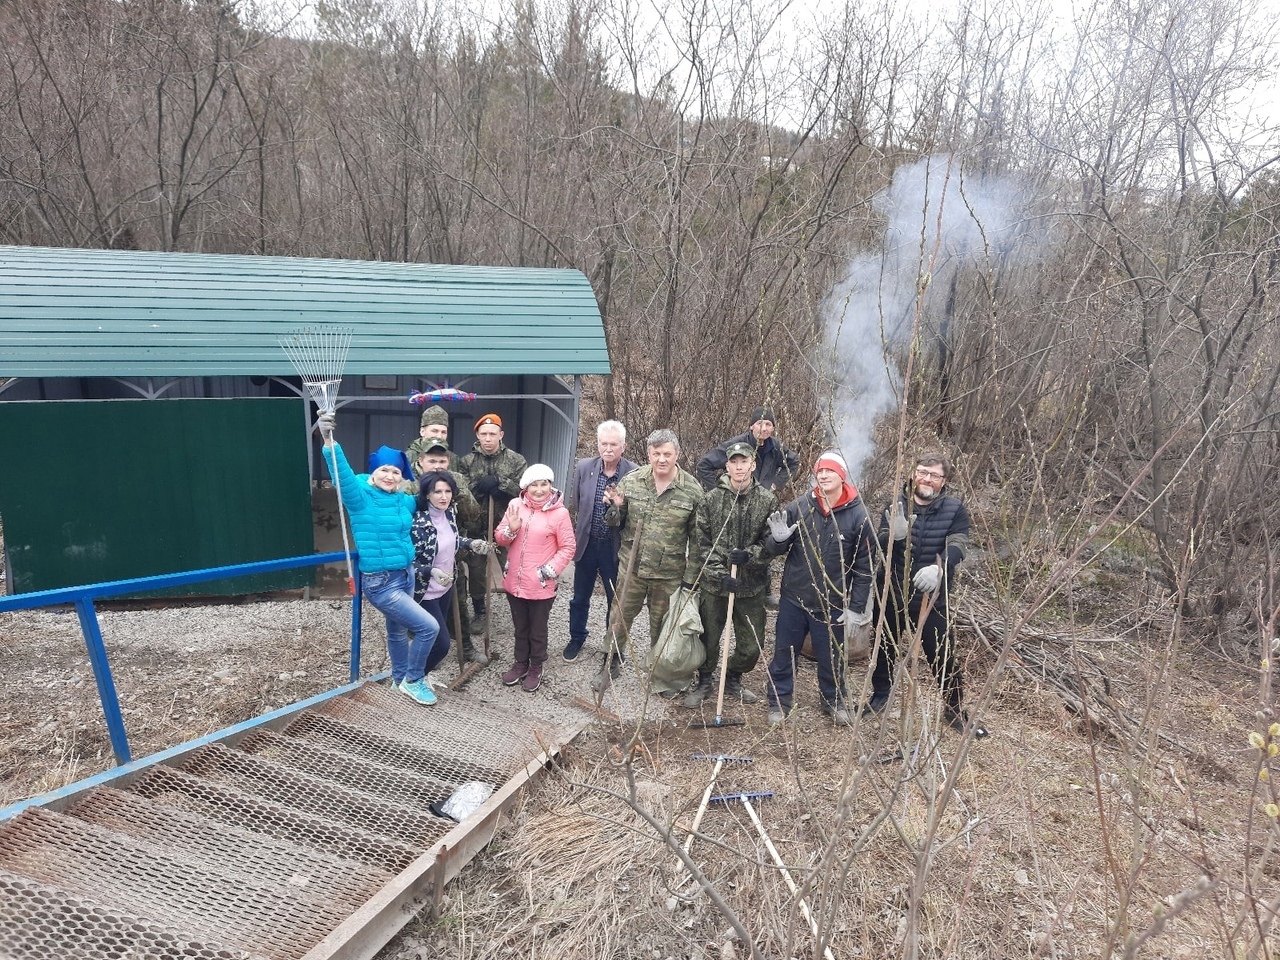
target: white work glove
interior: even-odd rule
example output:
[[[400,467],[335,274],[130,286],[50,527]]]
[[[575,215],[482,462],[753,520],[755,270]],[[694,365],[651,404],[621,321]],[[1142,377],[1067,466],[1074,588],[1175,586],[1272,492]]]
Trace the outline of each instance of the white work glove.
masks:
[[[914,587],[918,590],[925,593],[931,593],[937,590],[942,578],[941,568],[936,564],[932,564],[917,571],[912,580]]]
[[[336,428],[336,413],[332,412],[322,412],[317,417],[316,424],[319,432],[322,437],[327,439],[332,438]]]
[[[860,627],[869,624],[872,618],[872,614],[870,604],[868,604],[866,609],[860,612],[850,608],[846,608],[838,619],[838,623],[847,627]]]
[[[770,535],[775,542],[784,543],[795,533],[799,523],[788,524],[786,511],[781,509],[770,514],[767,519]]]
[[[549,562],[537,568],[537,572],[540,583],[544,585],[548,582],[556,579],[557,575],[553,567]]]
[[[430,574],[430,578],[440,585],[446,587],[451,586],[454,580],[454,575],[439,568],[432,567]]]
[[[468,549],[475,554],[481,556],[487,555],[491,550],[491,546],[488,541],[481,539],[470,539]]]
[[[896,501],[891,511],[886,510],[885,514],[891,539],[895,541],[906,540],[911,524],[904,514],[902,501]]]

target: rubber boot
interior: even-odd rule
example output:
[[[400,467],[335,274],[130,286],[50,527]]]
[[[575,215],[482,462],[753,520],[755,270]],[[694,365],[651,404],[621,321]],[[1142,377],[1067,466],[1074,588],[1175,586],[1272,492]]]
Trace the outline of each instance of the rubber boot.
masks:
[[[463,638],[462,644],[464,655],[466,662],[477,663],[483,665],[488,664],[490,659],[484,652],[484,651],[476,646],[471,637]]]
[[[715,676],[709,672],[702,672],[698,682],[685,696],[683,700],[683,706],[690,709],[696,709],[711,695],[715,684]]]
[[[600,669],[589,685],[596,694],[601,694],[609,688],[614,680],[620,676],[622,664],[622,660],[618,652],[614,651],[604,656]]]

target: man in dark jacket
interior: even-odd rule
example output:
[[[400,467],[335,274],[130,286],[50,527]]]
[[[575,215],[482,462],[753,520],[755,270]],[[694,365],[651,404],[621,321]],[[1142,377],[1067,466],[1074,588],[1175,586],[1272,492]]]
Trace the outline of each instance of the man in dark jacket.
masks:
[[[597,578],[602,581],[606,597],[606,623],[611,612],[618,572],[618,555],[621,538],[620,529],[606,525],[605,514],[609,504],[606,494],[622,478],[637,468],[637,464],[624,457],[626,434],[625,426],[617,420],[606,420],[597,427],[597,456],[579,460],[575,467],[573,481],[569,488],[569,507],[575,514],[576,551],[573,595],[569,605],[569,641],[563,652],[564,661],[576,661],[587,638],[587,622],[591,598]]]
[[[793,707],[794,668],[807,631],[810,636],[817,666],[822,708],[836,725],[849,726],[844,677],[847,660],[844,643],[846,629],[866,630],[870,623],[871,560],[875,531],[856,489],[848,480],[847,464],[836,451],[823,452],[814,466],[816,488],[768,517],[770,531],[765,552],[771,555],[786,554],[776,626],[775,651],[769,667],[769,723],[780,723]]]
[[[789,483],[799,466],[799,456],[774,437],[774,414],[770,407],[758,407],[750,415],[748,432],[730,439],[711,450],[698,461],[695,471],[705,490],[713,490],[726,466],[728,449],[732,445],[745,442],[756,447],[756,462],[755,479],[765,490],[776,493]]]
[[[947,611],[950,588],[956,567],[964,560],[970,525],[969,513],[960,499],[943,493],[951,472],[950,463],[940,455],[926,455],[919,460],[904,490],[885,511],[879,526],[879,544],[887,559],[881,576],[888,578],[887,608],[883,612],[885,632],[872,673],[872,693],[863,713],[878,713],[888,705],[893,681],[893,670],[901,649],[920,630],[921,647],[936,677],[943,696],[945,721],[956,730],[965,731],[969,721],[962,707],[962,679],[954,654]],[[986,737],[987,729],[976,723],[973,728],[976,737]]]
[[[733,648],[726,661],[725,695],[745,703],[756,703],[757,696],[742,685],[742,675],[751,671],[758,661],[766,623],[765,592],[769,584],[769,556],[764,553],[769,517],[777,508],[777,498],[754,479],[756,445],[747,441],[729,445],[726,472],[715,489],[706,494],[699,503],[684,578],[685,586],[697,585],[699,610],[704,630],[704,657],[698,683],[684,698],[684,707],[697,708],[717,688],[721,653],[720,644],[728,616],[729,597],[733,595]]]

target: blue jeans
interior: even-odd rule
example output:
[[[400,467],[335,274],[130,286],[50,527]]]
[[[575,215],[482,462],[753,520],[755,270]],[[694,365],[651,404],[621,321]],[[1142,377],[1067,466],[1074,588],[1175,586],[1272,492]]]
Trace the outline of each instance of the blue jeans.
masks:
[[[775,629],[775,650],[769,669],[768,700],[771,707],[778,707],[786,711],[791,710],[794,686],[794,665],[799,658],[806,631],[810,636],[817,667],[819,688],[823,708],[830,709],[844,706],[846,694],[844,680],[846,660],[843,627],[833,621],[843,612],[835,609],[824,616],[816,615],[785,597],[780,602]]]
[[[361,574],[364,595],[374,607],[382,613],[386,619],[387,643],[393,682],[421,680],[438,633],[438,622],[414,601],[412,590],[412,568],[404,569]],[[408,639],[409,631],[414,634],[412,642]]]
[[[582,642],[587,638],[587,623],[591,598],[593,593],[597,576],[603,581],[606,598],[606,624],[610,613],[615,591],[618,569],[618,559],[611,539],[603,540],[589,538],[581,558],[575,562],[573,595],[569,607],[569,635],[571,640]]]

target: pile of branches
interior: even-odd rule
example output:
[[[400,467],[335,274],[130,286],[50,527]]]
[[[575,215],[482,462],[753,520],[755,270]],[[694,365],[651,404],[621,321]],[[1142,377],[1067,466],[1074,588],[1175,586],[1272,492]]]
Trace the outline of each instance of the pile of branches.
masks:
[[[1118,636],[1099,636],[1048,630],[1022,622],[1011,627],[1002,614],[980,598],[970,597],[950,609],[957,626],[968,631],[991,656],[998,659],[1004,651],[1006,663],[1019,677],[1054,693],[1071,713],[1078,715],[1092,732],[1103,732],[1138,755],[1148,756],[1157,743],[1173,747],[1200,763],[1217,766],[1215,762],[1154,722],[1143,709],[1127,702],[1110,677],[1101,657],[1095,651],[1104,646],[1130,646],[1134,641]]]

